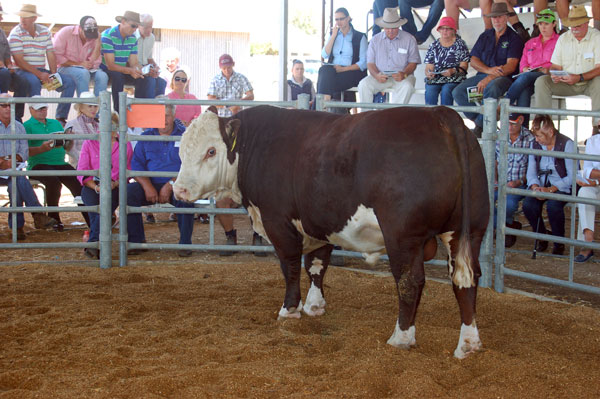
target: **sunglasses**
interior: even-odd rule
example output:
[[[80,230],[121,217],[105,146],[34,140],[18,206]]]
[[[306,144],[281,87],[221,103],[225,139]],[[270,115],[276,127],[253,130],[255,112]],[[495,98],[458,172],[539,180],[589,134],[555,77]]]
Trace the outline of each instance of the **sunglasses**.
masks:
[[[10,106],[10,104],[0,104],[0,108],[9,108]]]
[[[130,24],[132,23],[129,24],[132,29],[137,29],[139,25],[137,24]]]
[[[178,82],[180,81],[184,83],[186,83],[188,79],[186,78],[175,77],[174,80],[174,81]]]
[[[342,21],[348,18],[349,17],[344,17],[342,18],[335,18],[335,21],[338,22]]]

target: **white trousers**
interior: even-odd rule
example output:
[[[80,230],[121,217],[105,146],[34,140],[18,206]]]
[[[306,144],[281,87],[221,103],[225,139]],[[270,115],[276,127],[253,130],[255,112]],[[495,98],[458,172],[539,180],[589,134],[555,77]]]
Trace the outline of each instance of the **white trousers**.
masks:
[[[403,81],[398,82],[391,78],[387,79],[385,83],[378,82],[375,78],[369,75],[359,82],[358,87],[360,102],[369,103],[373,102],[373,97],[376,93],[384,91],[387,89],[392,89],[390,103],[399,104],[408,104],[413,93],[416,80],[415,75],[409,75]]]
[[[577,239],[583,241],[585,240],[583,232],[584,229],[590,229],[593,233],[594,229],[596,207],[592,205],[582,204],[577,204],[577,207],[579,215],[579,225]],[[578,193],[578,197],[593,199],[600,199],[600,187],[598,186],[593,187],[589,186],[587,187],[581,187]]]

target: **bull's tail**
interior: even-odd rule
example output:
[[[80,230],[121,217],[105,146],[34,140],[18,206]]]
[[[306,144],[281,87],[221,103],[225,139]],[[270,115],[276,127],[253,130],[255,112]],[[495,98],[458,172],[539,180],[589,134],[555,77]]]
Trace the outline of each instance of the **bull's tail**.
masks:
[[[476,285],[474,277],[470,228],[471,224],[471,216],[469,200],[471,192],[471,183],[468,141],[468,136],[469,132],[462,122],[458,125],[464,127],[461,129],[451,128],[458,147],[458,152],[462,179],[461,202],[462,217],[459,241],[457,254],[455,260],[454,272],[452,278],[453,283],[460,288],[468,288]]]

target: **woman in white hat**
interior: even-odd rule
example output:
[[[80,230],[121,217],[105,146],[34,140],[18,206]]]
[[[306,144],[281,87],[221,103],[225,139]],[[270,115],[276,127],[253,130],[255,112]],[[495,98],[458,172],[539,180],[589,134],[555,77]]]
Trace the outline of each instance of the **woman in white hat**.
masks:
[[[73,106],[79,115],[76,118],[68,121],[65,127],[65,133],[78,134],[97,134],[99,131],[99,124],[96,118],[98,112],[99,106],[96,101],[91,101],[87,103],[78,103]],[[84,140],[80,139],[73,140],[69,140],[69,144],[65,144],[65,150],[68,156],[68,162],[75,168],[77,168],[81,148]],[[80,98],[87,98],[91,99],[95,98],[92,92],[82,92]]]

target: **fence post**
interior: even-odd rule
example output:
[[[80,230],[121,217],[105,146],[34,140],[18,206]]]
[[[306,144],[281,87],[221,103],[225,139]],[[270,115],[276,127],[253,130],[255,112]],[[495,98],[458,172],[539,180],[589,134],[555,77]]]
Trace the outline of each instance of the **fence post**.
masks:
[[[324,95],[322,94],[317,94],[316,97],[316,107],[315,107],[317,111],[324,111]]]
[[[99,169],[100,191],[99,211],[100,225],[100,267],[104,269],[111,267],[112,262],[111,213],[111,149],[112,145],[111,140],[111,117],[110,94],[106,91],[102,91],[100,95],[100,165]]]
[[[493,245],[493,226],[494,204],[495,146],[495,140],[497,125],[496,115],[497,109],[497,100],[492,98],[488,98],[484,100],[483,126],[482,143],[482,150],[484,158],[488,183],[488,195],[490,199],[490,216],[487,229],[482,244],[483,250],[480,254],[480,263],[482,275],[478,284],[482,287],[491,287],[492,283],[492,263],[494,250]]]
[[[298,95],[297,102],[297,108],[300,109],[304,109],[309,110],[310,96],[311,95],[304,93]]]
[[[129,140],[127,136],[127,117],[126,113],[127,105],[127,93],[121,92],[119,95],[119,130],[121,140],[119,150],[119,265],[122,267],[127,265],[127,243],[128,239],[127,228],[127,186],[128,182],[127,173],[127,144]]]
[[[498,137],[500,152],[498,159],[498,167],[497,210],[496,237],[496,246],[494,263],[495,267],[495,276],[494,287],[497,292],[504,292],[504,286],[505,243],[506,213],[506,183],[508,179],[507,173],[508,161],[509,115],[508,106],[509,108],[509,99],[502,99],[500,102],[500,120],[501,124],[500,133]]]

